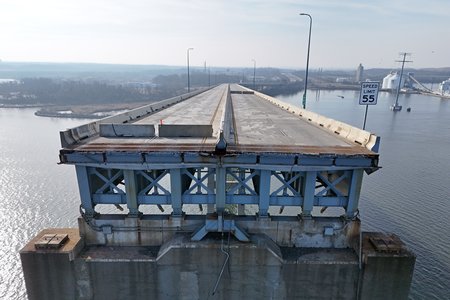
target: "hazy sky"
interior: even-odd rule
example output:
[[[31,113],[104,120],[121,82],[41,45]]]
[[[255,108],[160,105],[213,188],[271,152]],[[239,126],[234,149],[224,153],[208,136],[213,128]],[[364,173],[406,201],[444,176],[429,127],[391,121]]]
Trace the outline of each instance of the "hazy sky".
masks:
[[[309,21],[307,17],[298,15],[301,11],[311,14],[313,18],[310,64],[312,68],[355,68],[360,62],[367,68],[397,66],[398,52],[413,52],[411,68],[450,66],[450,0],[375,0],[371,1],[335,0],[262,0],[258,1],[248,0],[75,0],[0,0],[0,60],[7,61],[83,62],[134,64],[186,65],[186,48],[192,47],[191,64],[199,66],[205,61],[212,66],[251,67],[255,58],[258,67],[282,67],[305,68]]]

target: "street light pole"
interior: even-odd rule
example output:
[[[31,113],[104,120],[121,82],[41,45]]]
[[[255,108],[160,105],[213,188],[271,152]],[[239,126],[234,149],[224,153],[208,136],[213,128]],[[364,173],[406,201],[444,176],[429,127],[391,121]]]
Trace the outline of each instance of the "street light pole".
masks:
[[[190,91],[190,77],[189,62],[189,54],[190,50],[193,50],[193,48],[188,48],[187,51],[187,70],[188,86],[188,94]]]
[[[308,78],[309,64],[310,46],[311,36],[312,22],[312,18],[310,14],[304,13],[300,13],[301,16],[308,16],[310,20],[309,35],[308,41],[307,60],[306,68],[305,83],[304,89],[303,100],[302,105],[304,110],[306,107],[306,98],[307,90]]]
[[[255,91],[255,81],[256,67],[256,60],[254,59],[251,60],[254,62],[254,66],[253,79],[253,88]]]

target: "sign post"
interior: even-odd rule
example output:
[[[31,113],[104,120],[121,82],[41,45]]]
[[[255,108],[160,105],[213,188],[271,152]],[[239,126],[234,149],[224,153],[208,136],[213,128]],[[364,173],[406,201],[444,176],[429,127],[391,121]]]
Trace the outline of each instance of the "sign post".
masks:
[[[361,84],[361,88],[359,100],[359,104],[362,105],[366,105],[365,115],[364,119],[363,130],[365,130],[368,108],[369,105],[376,105],[377,103],[378,94],[379,88],[379,82],[362,82]]]

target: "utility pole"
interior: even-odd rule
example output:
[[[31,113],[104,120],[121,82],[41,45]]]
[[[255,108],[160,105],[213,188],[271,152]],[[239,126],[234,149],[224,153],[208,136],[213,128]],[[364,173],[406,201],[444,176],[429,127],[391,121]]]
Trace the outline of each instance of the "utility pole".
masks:
[[[405,61],[406,62],[413,62],[409,60],[407,61],[406,58],[406,57],[411,55],[411,53],[403,52],[399,55],[404,57],[403,58],[402,60],[398,60],[395,62],[401,62],[402,64],[400,75],[400,77],[397,89],[396,98],[395,104],[389,108],[393,111],[400,111],[402,108],[402,106],[398,105],[398,101],[399,95],[401,88],[402,79],[403,75]]]
[[[306,104],[307,88],[308,83],[309,63],[310,49],[311,39],[312,21],[312,17],[310,14],[304,13],[300,13],[301,16],[305,16],[309,17],[310,20],[309,25],[309,32],[308,43],[307,58],[306,65],[305,78],[304,93],[303,95],[302,106],[304,110],[306,108]]]

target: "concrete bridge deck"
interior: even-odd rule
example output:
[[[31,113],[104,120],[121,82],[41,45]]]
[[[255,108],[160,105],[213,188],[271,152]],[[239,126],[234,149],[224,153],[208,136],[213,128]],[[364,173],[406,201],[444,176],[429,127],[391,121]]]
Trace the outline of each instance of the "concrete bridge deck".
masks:
[[[75,128],[62,133],[62,137],[69,137],[67,142],[63,141],[64,148],[61,152],[62,162],[78,163],[65,156],[74,152],[103,152],[107,151],[146,152],[203,152],[214,153],[220,134],[221,127],[226,123],[224,133],[228,153],[269,153],[304,154],[320,156],[354,156],[370,158],[372,167],[376,167],[378,154],[376,152],[379,141],[375,135],[328,118],[309,112],[247,89],[238,85],[229,86],[224,84],[177,103],[173,101],[164,107],[156,108],[157,104],[150,105],[136,113],[132,112],[91,123],[90,129],[79,139],[75,136],[84,129]],[[113,134],[102,135],[100,127],[106,124],[112,126]],[[145,126],[150,130],[147,134],[136,136],[134,129]],[[123,126],[126,134],[117,134],[116,128]],[[132,124],[136,127],[128,126]]]

